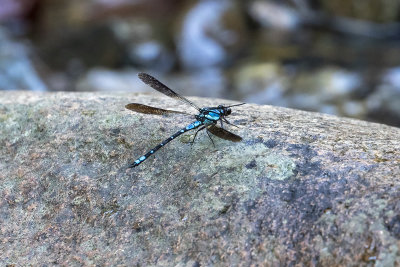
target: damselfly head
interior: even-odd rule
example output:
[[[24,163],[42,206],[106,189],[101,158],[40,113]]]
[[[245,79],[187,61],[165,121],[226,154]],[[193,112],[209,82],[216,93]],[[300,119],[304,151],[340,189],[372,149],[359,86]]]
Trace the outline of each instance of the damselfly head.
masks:
[[[221,114],[221,115],[226,116],[230,115],[232,111],[231,111],[230,107],[226,107],[222,105],[220,105],[216,108],[218,108]]]

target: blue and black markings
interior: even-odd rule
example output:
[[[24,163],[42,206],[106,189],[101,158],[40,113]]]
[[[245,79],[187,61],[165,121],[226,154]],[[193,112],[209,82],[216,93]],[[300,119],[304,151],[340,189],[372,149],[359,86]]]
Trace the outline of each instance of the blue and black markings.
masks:
[[[231,107],[242,105],[245,103],[227,106],[220,105],[217,107],[210,107],[200,108],[192,102],[172,90],[153,77],[145,73],[139,73],[139,77],[142,81],[156,90],[168,96],[182,101],[198,110],[199,114],[195,115],[195,121],[177,132],[142,156],[129,165],[130,168],[136,167],[146,160],[146,159],[172,140],[184,133],[191,130],[199,128],[196,132],[192,144],[199,130],[206,129],[209,134],[210,133],[218,137],[235,142],[242,141],[241,137],[228,131],[223,128],[223,122],[232,125],[225,117],[231,114]],[[182,114],[190,114],[182,112],[157,108],[136,103],[132,103],[125,106],[127,109],[146,114],[162,115],[175,113]],[[216,125],[219,120],[221,127]]]

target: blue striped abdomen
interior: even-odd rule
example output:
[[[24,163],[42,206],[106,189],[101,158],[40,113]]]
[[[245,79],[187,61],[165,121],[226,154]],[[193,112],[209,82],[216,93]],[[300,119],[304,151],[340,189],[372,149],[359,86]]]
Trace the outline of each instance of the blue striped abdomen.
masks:
[[[186,132],[190,130],[195,129],[202,125],[204,123],[200,121],[195,121],[184,128],[180,130],[171,136],[142,156],[133,162],[129,167],[131,168],[135,167],[139,165],[143,162],[150,156],[154,154],[155,152],[168,143],[177,137]]]

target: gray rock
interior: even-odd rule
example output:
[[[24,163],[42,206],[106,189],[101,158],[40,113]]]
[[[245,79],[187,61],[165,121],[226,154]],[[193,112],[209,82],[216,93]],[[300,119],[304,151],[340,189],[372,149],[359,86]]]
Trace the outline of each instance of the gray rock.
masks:
[[[229,120],[240,126],[228,128],[243,137],[242,143],[232,143],[214,137],[215,149],[204,133],[200,134],[193,147],[188,143],[190,134],[176,139],[136,169],[126,169],[130,162],[193,120],[182,115],[164,117],[134,113],[123,108],[126,103],[135,102],[184,111],[189,108],[161,95],[72,93],[40,94],[21,92],[0,92],[0,265],[32,266],[55,265],[77,266],[86,265],[113,266],[117,265],[204,266],[264,265],[273,266],[303,265],[330,266],[398,266],[400,262],[400,129],[389,126],[319,114],[268,106],[246,105],[235,108]],[[205,106],[225,103],[229,101],[194,98],[195,102]]]

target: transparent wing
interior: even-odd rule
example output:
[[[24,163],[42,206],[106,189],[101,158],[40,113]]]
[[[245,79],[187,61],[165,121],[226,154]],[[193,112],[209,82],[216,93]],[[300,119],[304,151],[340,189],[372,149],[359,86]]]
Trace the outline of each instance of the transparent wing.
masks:
[[[187,113],[178,111],[168,110],[157,108],[141,104],[135,103],[132,103],[128,104],[124,107],[126,108],[133,111],[146,114],[162,115],[169,114],[181,114],[192,115]]]
[[[207,128],[207,129],[209,132],[218,137],[223,139],[235,142],[239,142],[243,139],[241,137],[215,125],[212,125]]]
[[[186,103],[198,110],[200,110],[200,108],[192,102],[184,97],[178,94],[172,90],[152,76],[148,74],[144,73],[139,73],[138,76],[144,83],[150,86],[154,89],[166,95],[175,99],[177,99]]]

